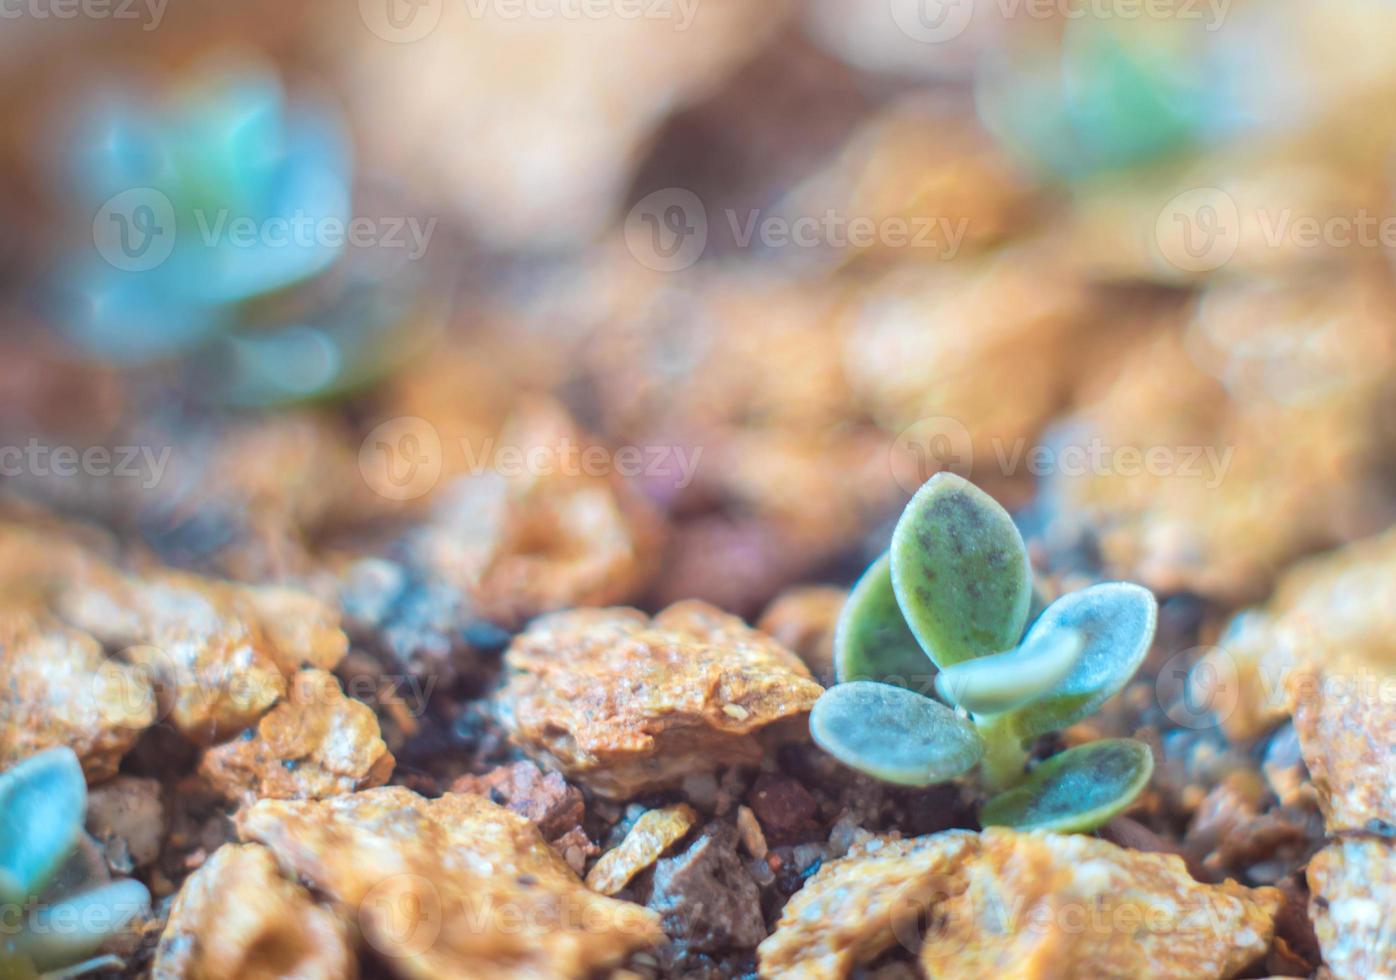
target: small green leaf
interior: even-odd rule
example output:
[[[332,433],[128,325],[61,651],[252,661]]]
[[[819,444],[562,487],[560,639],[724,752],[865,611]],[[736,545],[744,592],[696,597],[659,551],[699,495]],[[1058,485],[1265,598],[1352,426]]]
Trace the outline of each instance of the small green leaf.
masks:
[[[1063,629],[1054,632],[1041,634],[1017,649],[964,662],[947,668],[936,676],[936,689],[947,701],[977,714],[988,715],[1009,711],[1038,698],[1058,685],[1074,667],[1084,648],[1084,638],[1077,630]]]
[[[926,482],[907,505],[894,530],[890,552],[892,577],[896,596],[909,627],[939,667],[1014,648],[1022,634],[1031,599],[1031,572],[1024,542],[1006,511],[986,493],[952,473],[939,473]]]
[[[121,931],[135,918],[150,911],[150,896],[144,885],[137,881],[126,879],[113,882],[37,910],[17,939],[16,951],[43,970],[53,970],[79,962],[96,952],[107,938]]]
[[[866,570],[851,592],[841,612],[834,638],[834,663],[837,681],[870,680],[894,684],[924,693],[929,690],[936,668],[906,624],[893,591],[889,557],[885,554]]]
[[[1118,692],[1134,675],[1149,650],[1157,624],[1157,604],[1151,592],[1137,585],[1122,582],[1099,584],[1061,598],[1048,607],[1030,631],[1025,644],[1061,629],[1075,629],[1085,636],[1085,647],[1075,666],[1059,685],[1040,699],[1022,708],[1015,718],[1016,729],[1024,739],[1062,729],[1094,713],[1111,696]]]
[[[982,825],[1065,832],[1084,832],[1097,828],[1125,809],[1148,783],[1154,766],[1151,750],[1143,743],[1130,739],[1106,739],[1079,746],[1056,755],[1039,765],[1022,784],[985,802],[980,811]]]
[[[30,757],[0,775],[0,897],[19,901],[38,892],[61,865],[74,846],[82,829],[86,811],[86,783],[76,755],[66,747],[47,750]]]
[[[810,730],[815,743],[844,764],[886,782],[919,787],[947,781],[972,768],[982,755],[982,742],[973,725],[939,702],[897,686],[865,681],[856,681],[831,687],[818,699],[810,715]]]

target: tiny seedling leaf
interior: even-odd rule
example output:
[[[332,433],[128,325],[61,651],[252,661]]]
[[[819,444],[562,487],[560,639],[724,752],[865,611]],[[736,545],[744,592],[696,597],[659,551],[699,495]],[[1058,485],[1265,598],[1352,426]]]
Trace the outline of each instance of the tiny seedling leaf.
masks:
[[[844,764],[886,782],[919,787],[947,781],[971,769],[983,753],[982,740],[972,724],[941,703],[901,687],[867,681],[855,681],[828,689],[816,703],[810,715],[810,730],[815,743]]]
[[[80,961],[97,951],[108,937],[124,928],[134,918],[149,911],[150,895],[144,885],[137,881],[126,879],[108,883],[36,911],[33,916],[32,927],[19,935],[16,944],[17,952],[43,970],[51,970]],[[64,922],[78,925],[64,927]]]
[[[982,825],[1063,832],[1081,832],[1094,830],[1125,809],[1148,783],[1153,770],[1153,759],[1149,747],[1133,739],[1106,739],[1085,744],[1058,754],[1040,764],[1022,784],[985,802],[980,811]]]
[[[936,690],[948,701],[976,714],[986,715],[1006,712],[1036,699],[1059,684],[1074,667],[1084,648],[1084,637],[1075,630],[1064,629],[1038,635],[1017,649],[968,661],[948,667],[936,676]]]
[[[46,750],[26,759],[0,775],[0,890],[20,893],[9,896],[11,900],[35,895],[61,866],[78,839],[85,818],[86,802],[86,782],[76,755],[67,747]]]
[[[1060,598],[1047,608],[1030,631],[1024,645],[1036,642],[1041,636],[1065,629],[1078,630],[1085,638],[1084,650],[1069,674],[1053,689],[1015,714],[1015,728],[1024,739],[1062,729],[1094,713],[1107,699],[1119,691],[1135,673],[1149,650],[1157,623],[1157,603],[1149,590],[1131,583],[1116,582],[1096,585]]]
[[[894,530],[890,552],[892,577],[899,604],[910,628],[937,665],[943,667],[1014,648],[1022,635],[1031,599],[1031,571],[1025,546],[1009,515],[993,498],[967,481],[951,473],[939,473],[924,484],[908,504]]]
[[[885,554],[868,568],[852,590],[840,614],[834,641],[834,662],[836,678],[840,683],[856,680],[870,680],[893,684],[922,692],[929,690],[936,668],[906,624],[893,590],[889,557]]]

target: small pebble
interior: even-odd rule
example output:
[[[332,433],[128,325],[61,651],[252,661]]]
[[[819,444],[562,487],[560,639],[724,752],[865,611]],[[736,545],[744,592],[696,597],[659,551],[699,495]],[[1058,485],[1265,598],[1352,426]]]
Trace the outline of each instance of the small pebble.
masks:
[[[737,808],[737,826],[744,847],[751,856],[758,859],[763,859],[768,852],[768,847],[760,825],[751,809],[744,805]]]

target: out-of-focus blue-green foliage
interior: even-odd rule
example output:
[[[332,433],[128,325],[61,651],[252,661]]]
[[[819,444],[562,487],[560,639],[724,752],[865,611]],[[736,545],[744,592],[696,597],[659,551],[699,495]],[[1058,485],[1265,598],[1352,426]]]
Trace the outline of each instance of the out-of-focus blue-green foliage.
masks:
[[[38,753],[0,774],[0,913],[6,928],[0,931],[0,978],[30,978],[41,972],[69,968],[95,953],[104,940],[149,908],[149,893],[139,882],[122,880],[69,890],[61,881],[71,876],[63,870],[82,834],[87,800],[85,779],[75,754],[68,748],[57,748]]]
[[[980,117],[993,136],[1033,168],[1068,180],[1149,162],[1197,147],[1216,129],[1222,107],[1205,68],[1208,51],[1204,26],[1170,30],[1138,22],[1083,16],[1067,21],[1060,43],[1011,45],[980,72],[976,93]]]
[[[93,217],[93,249],[82,250],[64,270],[63,292],[69,299],[59,320],[75,341],[90,352],[109,359],[139,360],[181,352],[242,320],[242,302],[306,280],[330,267],[343,248],[323,231],[349,222],[351,165],[348,142],[337,114],[326,105],[291,103],[274,73],[252,61],[240,60],[192,72],[190,85],[163,104],[135,97],[111,97],[79,118],[68,142],[66,175],[74,202]]]

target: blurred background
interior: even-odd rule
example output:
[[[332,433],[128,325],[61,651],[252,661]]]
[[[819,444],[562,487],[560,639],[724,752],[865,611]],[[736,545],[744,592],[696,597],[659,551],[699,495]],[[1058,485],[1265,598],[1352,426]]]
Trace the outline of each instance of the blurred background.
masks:
[[[934,472],[950,468],[986,487],[1020,515],[1040,564],[1126,577],[1228,606],[1259,598],[1292,558],[1386,527],[1396,515],[1393,139],[1396,135],[1396,7],[1383,0],[364,0],[353,3],[173,0],[13,0],[0,7],[0,478],[6,493],[101,522],[161,560],[249,581],[298,580],[341,591],[346,610],[383,618],[382,595],[421,586],[397,634],[401,657],[504,629],[550,607],[702,597],[749,616],[792,583],[849,581],[875,553],[906,496]]]

